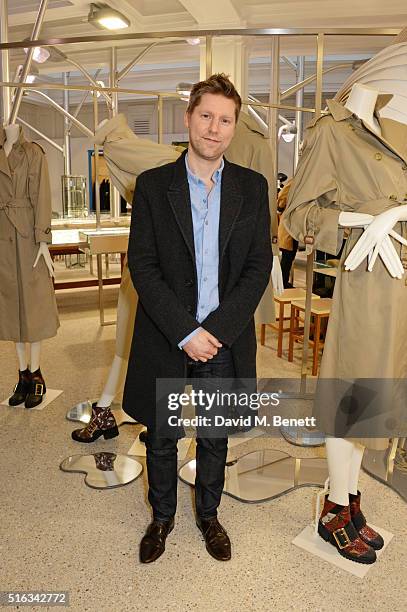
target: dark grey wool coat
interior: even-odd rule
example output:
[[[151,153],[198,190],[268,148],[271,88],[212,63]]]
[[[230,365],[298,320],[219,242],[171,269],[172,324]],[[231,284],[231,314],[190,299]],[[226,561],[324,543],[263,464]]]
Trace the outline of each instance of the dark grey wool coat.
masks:
[[[156,426],[156,378],[185,378],[187,368],[187,354],[178,348],[178,343],[200,325],[215,336],[225,345],[231,348],[237,378],[256,378],[256,343],[254,313],[269,280],[272,262],[267,181],[260,173],[225,161],[222,175],[219,235],[219,306],[200,324],[195,319],[197,304],[197,286],[192,215],[184,152],[177,161],[142,173],[138,178],[134,195],[128,253],[128,264],[134,286],[139,297],[123,401],[124,410],[136,420],[152,429]]]

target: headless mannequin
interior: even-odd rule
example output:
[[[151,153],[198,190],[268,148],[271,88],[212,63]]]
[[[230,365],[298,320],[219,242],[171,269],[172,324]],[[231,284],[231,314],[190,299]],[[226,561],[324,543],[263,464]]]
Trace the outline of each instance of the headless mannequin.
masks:
[[[363,213],[341,212],[339,218],[339,225],[346,227],[362,227],[366,230],[359,239],[345,262],[345,269],[352,270],[356,268],[367,255],[369,259],[368,272],[372,269],[379,254],[392,277],[400,278],[404,272],[400,259],[390,239],[390,235],[402,242],[403,238],[391,228],[399,221],[407,220],[407,205],[396,205],[395,207],[374,217]],[[364,452],[364,446],[346,439],[327,437],[326,446],[330,486],[329,500],[342,506],[347,506],[349,502],[349,494],[356,495],[358,491],[358,483],[361,464]],[[374,114],[375,106],[379,92],[369,87],[356,83],[353,87],[345,106],[361,119],[366,126],[377,135],[382,136],[381,128]],[[402,143],[390,142],[398,150],[402,150]],[[396,134],[398,130],[388,130],[389,134]],[[369,230],[371,235],[366,239]],[[405,129],[401,132],[405,136]]]
[[[29,367],[30,371],[34,372],[38,370],[40,366],[41,341],[30,343],[16,343],[16,348],[20,371],[25,371]],[[13,146],[17,141],[20,133],[20,126],[16,124],[11,124],[4,127],[6,135],[6,140],[4,144],[4,150],[7,158],[9,155]],[[36,267],[41,256],[43,256],[49,271],[50,276],[54,276],[52,260],[46,243],[41,241],[35,261],[33,263],[33,268]]]

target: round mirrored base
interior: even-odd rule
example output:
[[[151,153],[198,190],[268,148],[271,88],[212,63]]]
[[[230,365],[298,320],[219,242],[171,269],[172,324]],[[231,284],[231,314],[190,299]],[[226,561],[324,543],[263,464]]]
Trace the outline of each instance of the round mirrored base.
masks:
[[[328,476],[328,472],[326,460],[321,458],[295,458],[281,451],[268,449],[249,453],[232,462],[228,463],[225,469],[225,480],[224,493],[240,501],[247,503],[255,503],[264,502],[279,497],[300,487],[309,486],[323,487]],[[196,471],[196,463],[195,458],[183,465],[178,472],[180,480],[194,487]]]
[[[395,491],[407,502],[407,449],[399,447],[396,451],[394,459],[389,458],[390,448],[383,451],[377,451],[366,448],[362,463],[362,467],[369,475],[390,487]]]
[[[287,442],[296,446],[307,447],[317,447],[325,445],[325,435],[320,431],[313,429],[308,429],[305,427],[290,427],[280,426],[280,432]]]
[[[77,455],[69,456],[61,462],[60,467],[62,471],[86,474],[84,481],[86,485],[92,488],[103,489],[114,488],[124,486],[134,481],[141,475],[143,468],[141,464],[133,457],[112,452],[100,452],[89,455]]]

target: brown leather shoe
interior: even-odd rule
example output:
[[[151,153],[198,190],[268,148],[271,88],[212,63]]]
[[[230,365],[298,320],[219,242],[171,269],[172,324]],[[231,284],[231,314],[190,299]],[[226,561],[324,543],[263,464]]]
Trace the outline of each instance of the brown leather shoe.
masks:
[[[71,435],[73,440],[84,443],[91,443],[103,435],[105,439],[110,439],[119,435],[117,424],[113,414],[109,408],[98,407],[95,402],[92,405],[92,413],[90,421],[85,428],[74,430]]]
[[[141,563],[150,563],[155,561],[162,555],[165,550],[165,542],[168,535],[174,528],[174,518],[167,521],[163,521],[153,520],[147,528],[146,532],[141,541],[140,546],[140,559]]]
[[[226,531],[216,517],[208,519],[204,519],[198,518],[197,525],[203,535],[206,545],[207,550],[211,556],[220,561],[227,561],[231,559],[231,543]]]

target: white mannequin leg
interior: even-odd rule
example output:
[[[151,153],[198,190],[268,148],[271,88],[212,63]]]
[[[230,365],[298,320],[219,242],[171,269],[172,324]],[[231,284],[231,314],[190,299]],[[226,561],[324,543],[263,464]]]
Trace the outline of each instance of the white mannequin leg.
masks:
[[[359,444],[354,443],[354,447],[351,460],[349,476],[348,490],[352,495],[357,495],[358,491],[358,484],[361,465],[365,448],[365,447]]]
[[[110,406],[114,398],[122,387],[123,386],[127,368],[127,361],[115,354],[104,389],[100,398],[97,403],[97,406],[106,408]]]
[[[32,343],[29,344],[30,354],[30,372],[34,372],[39,369],[40,365],[41,344],[41,340],[36,342]]]
[[[344,439],[328,437],[326,440],[326,448],[330,486],[330,491],[328,499],[333,502],[340,505],[345,506],[349,506],[349,477],[351,469],[352,460],[354,449],[354,443]]]
[[[16,350],[19,364],[19,369],[20,371],[24,371],[27,369],[28,365],[26,347],[25,343],[17,342],[19,343],[15,343]]]

